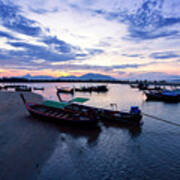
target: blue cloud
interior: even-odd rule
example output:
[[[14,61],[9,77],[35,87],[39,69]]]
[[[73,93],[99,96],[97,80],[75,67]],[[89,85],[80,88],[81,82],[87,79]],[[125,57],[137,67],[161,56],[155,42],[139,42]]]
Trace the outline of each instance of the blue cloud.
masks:
[[[73,50],[71,49],[74,47],[69,44],[61,40],[57,39],[57,37],[53,37],[49,36],[50,37],[46,37],[41,41],[48,45],[54,45],[52,44],[56,45],[55,48],[57,50],[63,53],[69,53]]]
[[[127,54],[123,53],[122,56],[129,57],[138,57],[142,58],[142,55],[140,54]]]
[[[24,17],[21,15],[19,15],[20,9],[19,7],[12,4],[10,5],[4,4],[3,1],[0,0],[0,20],[2,21],[2,25],[7,28],[20,33],[32,36],[38,36],[41,32],[41,28],[37,26],[35,21],[29,19]]]
[[[54,8],[51,10],[49,10],[41,8],[36,8],[38,9],[34,8],[29,8],[30,10],[31,11],[37,14],[42,14],[53,13],[58,12],[58,8]]]
[[[174,52],[157,52],[150,54],[150,56],[148,57],[155,59],[168,59],[180,57],[180,55],[179,55]]]
[[[104,52],[102,49],[86,49],[89,53],[91,55],[95,55],[100,54]]]
[[[8,33],[1,31],[0,32],[0,37],[4,37],[11,40],[17,40],[19,39],[15,37]]]
[[[51,51],[45,47],[36,45],[28,44],[29,43],[15,42],[9,42],[10,45],[16,47],[16,48],[20,47],[25,49],[25,50],[21,52],[21,55],[29,56],[29,58],[38,59],[43,59],[49,61],[66,61],[71,60],[76,58],[76,55],[72,53],[71,55],[71,53],[67,54],[61,54],[54,52]]]
[[[128,13],[128,11],[118,11],[112,12],[99,9],[95,10],[92,10],[92,13],[95,14],[103,16],[106,19],[111,21],[113,20],[118,22],[127,24],[128,26],[129,35],[128,38],[124,38],[126,39],[145,40],[171,36],[176,36],[180,34],[179,29],[173,30],[168,30],[167,28],[176,24],[180,24],[180,17],[165,17],[162,13],[162,9],[164,1],[165,0],[145,0],[137,10],[133,13]],[[162,29],[162,28],[166,28],[167,29]]]
[[[161,28],[174,25],[178,23],[180,23],[180,18],[176,17],[167,18],[162,15],[161,9],[163,5],[163,1],[162,0],[158,1],[150,0],[146,0],[142,5],[136,12],[136,13],[131,15],[127,15],[127,21],[125,22],[129,23],[129,27],[130,37],[133,38],[141,39],[142,40],[159,38],[161,37],[174,36],[179,34],[179,30],[164,30]]]
[[[137,30],[131,27],[129,28],[130,36],[130,38],[133,38],[141,40],[157,39],[158,38],[164,37],[179,36],[179,31],[173,30],[170,31],[166,30],[168,31],[164,31],[156,32],[158,31],[152,32],[145,31],[139,30]],[[128,40],[129,38],[129,37],[127,38]]]

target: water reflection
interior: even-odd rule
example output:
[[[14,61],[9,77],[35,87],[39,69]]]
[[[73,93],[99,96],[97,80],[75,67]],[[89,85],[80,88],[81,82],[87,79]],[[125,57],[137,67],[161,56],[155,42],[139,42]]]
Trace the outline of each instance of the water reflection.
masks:
[[[69,135],[73,138],[75,139],[82,138],[82,137],[86,139],[87,139],[87,143],[90,145],[92,144],[96,144],[97,140],[101,132],[101,128],[99,127],[98,126],[93,128],[73,127],[65,125],[59,125],[61,126],[56,126],[56,130],[57,128],[58,130],[62,135],[62,133],[68,135]],[[63,141],[64,139],[65,141],[65,137],[63,136],[61,136]]]
[[[111,122],[108,121],[108,122],[103,121],[103,123],[104,127],[109,128],[113,127],[117,129],[123,129],[128,131],[129,135],[133,138],[140,136],[140,135],[142,131],[142,123],[140,124],[132,124],[132,125],[121,123],[117,122],[119,123]]]

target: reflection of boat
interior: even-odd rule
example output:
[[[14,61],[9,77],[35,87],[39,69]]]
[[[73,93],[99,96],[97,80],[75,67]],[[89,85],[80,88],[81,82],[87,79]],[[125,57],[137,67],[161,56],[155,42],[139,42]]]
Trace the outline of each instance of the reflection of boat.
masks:
[[[45,89],[42,87],[34,87],[33,90],[39,90],[43,91]]]
[[[122,129],[127,130],[132,137],[136,137],[140,135],[142,131],[142,123],[138,124],[130,124],[118,123],[118,124],[114,122],[106,121],[104,121],[103,124],[106,128],[108,128],[112,127]]]
[[[22,85],[6,85],[2,88],[7,89],[14,89],[18,87],[22,87]]]
[[[91,128],[77,128],[79,127],[73,128],[71,127],[66,125],[63,125],[56,127],[61,133],[64,133],[71,136],[76,139],[77,138],[85,137],[87,139],[88,143],[89,144],[90,144],[96,141],[101,131],[101,128],[99,126]]]
[[[15,90],[16,91],[26,91],[31,92],[32,90],[32,88],[31,87],[23,86],[18,86],[20,87],[16,87]]]
[[[68,102],[60,102],[59,103],[60,107],[62,103],[63,103],[63,107],[61,108],[72,110],[74,111],[85,112],[89,114],[93,114],[96,118],[96,119],[110,121],[118,122],[123,123],[140,123],[140,122],[142,118],[142,114],[138,107],[135,106],[131,108],[129,112],[124,112],[106,109],[83,105],[81,105],[76,102],[80,102],[78,98],[78,100],[75,98]],[[60,101],[62,101],[61,97],[60,96],[58,92],[57,94],[58,96]],[[53,106],[53,101],[50,102],[52,102],[51,106]],[[54,102],[54,104],[57,104],[58,102]],[[85,99],[86,102],[89,99]],[[79,98],[82,99],[83,101],[83,98]]]
[[[61,87],[63,88],[57,88],[57,92],[60,93],[67,93],[74,94],[74,89],[72,88],[67,88]]]
[[[88,127],[88,126],[92,125],[96,125],[98,121],[94,118],[92,114],[85,115],[87,114],[83,113],[76,111],[76,112],[65,109],[53,107],[47,106],[42,104],[30,103],[26,102],[26,101],[24,98],[23,94],[21,94],[21,98],[22,98],[24,103],[25,103],[26,108],[32,116],[36,117],[43,120],[46,120],[54,122],[70,124],[75,125],[83,125]]]

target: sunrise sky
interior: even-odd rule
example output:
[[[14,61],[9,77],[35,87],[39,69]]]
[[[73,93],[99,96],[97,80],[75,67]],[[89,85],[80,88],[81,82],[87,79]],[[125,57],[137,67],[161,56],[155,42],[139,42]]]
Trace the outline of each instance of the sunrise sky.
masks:
[[[171,75],[180,75],[180,0],[15,0],[0,0],[0,77],[5,76],[22,76],[28,73],[32,75],[48,75],[57,77],[61,76],[74,75],[79,76],[86,73],[98,73],[110,75],[116,78],[132,77],[139,74],[154,73],[158,76],[167,73]]]

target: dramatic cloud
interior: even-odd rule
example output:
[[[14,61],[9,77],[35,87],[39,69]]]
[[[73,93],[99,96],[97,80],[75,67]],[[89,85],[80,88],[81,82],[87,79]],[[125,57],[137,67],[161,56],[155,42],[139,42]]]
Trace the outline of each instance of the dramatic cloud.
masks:
[[[2,25],[11,30],[16,31],[20,33],[32,36],[38,36],[41,32],[41,28],[37,26],[35,21],[28,19],[18,14],[20,12],[20,8],[18,6],[12,5],[8,5],[3,3],[3,1],[0,1],[0,16],[2,23]]]
[[[11,40],[19,40],[17,38],[12,36],[11,34],[1,31],[0,32],[0,37],[4,37]]]
[[[99,71],[103,73],[108,72],[118,77],[127,73],[136,73],[144,70],[151,71],[155,68],[158,71],[167,72],[167,67],[171,67],[171,72],[178,73],[179,64],[180,28],[180,5],[179,0],[125,0],[99,0],[95,1],[83,0],[68,0],[62,1],[56,0],[38,1],[34,0],[28,1],[19,0],[15,1],[11,0],[0,0],[0,65],[5,69],[26,69],[32,72],[34,70],[45,70],[45,69],[70,72],[74,71],[83,72]],[[163,62],[159,62],[162,58]],[[159,63],[157,68],[156,63]]]
[[[174,53],[176,52],[155,52],[157,53],[152,53],[150,56],[151,58],[156,59],[168,59],[180,57],[180,54]]]

